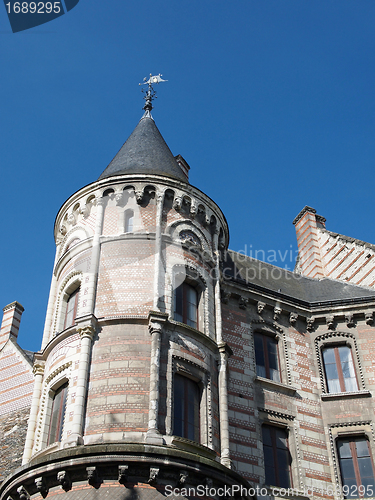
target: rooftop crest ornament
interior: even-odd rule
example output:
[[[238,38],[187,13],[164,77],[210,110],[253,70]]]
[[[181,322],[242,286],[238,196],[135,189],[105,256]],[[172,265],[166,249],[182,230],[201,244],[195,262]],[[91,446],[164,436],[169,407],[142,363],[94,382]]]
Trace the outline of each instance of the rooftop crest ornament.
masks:
[[[147,77],[144,78],[144,82],[138,85],[149,85],[147,90],[141,89],[145,94],[144,98],[146,102],[143,108],[145,111],[145,117],[146,115],[150,116],[150,113],[153,107],[152,104],[152,100],[157,98],[156,92],[152,86],[161,82],[167,82],[161,78],[161,74],[153,76],[151,73],[149,78],[147,81]]]

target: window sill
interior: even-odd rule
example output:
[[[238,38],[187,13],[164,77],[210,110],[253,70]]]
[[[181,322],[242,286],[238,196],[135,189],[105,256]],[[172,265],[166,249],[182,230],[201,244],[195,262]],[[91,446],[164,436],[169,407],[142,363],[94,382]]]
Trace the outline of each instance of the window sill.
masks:
[[[273,380],[258,376],[256,376],[254,380],[262,385],[272,389],[275,389],[280,390],[289,394],[293,395],[297,392],[295,388],[283,383],[274,381]]]
[[[171,444],[181,449],[206,456],[208,458],[215,460],[217,456],[215,452],[209,448],[194,441],[181,437],[177,436],[173,436],[172,439]]]
[[[370,397],[372,396],[370,391],[366,390],[362,390],[362,391],[349,392],[335,393],[331,393],[321,394],[321,399],[324,401],[330,400],[351,399],[361,398],[366,397]]]

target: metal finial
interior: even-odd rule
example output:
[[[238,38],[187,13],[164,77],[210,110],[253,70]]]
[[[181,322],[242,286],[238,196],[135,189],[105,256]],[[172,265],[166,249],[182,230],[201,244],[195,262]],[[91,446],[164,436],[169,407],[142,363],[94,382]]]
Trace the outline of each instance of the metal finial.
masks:
[[[146,102],[143,108],[145,111],[145,115],[150,113],[153,107],[152,102],[157,96],[156,97],[156,92],[153,87],[154,84],[159,84],[157,83],[168,81],[162,79],[161,74],[154,76],[151,73],[149,79],[145,78],[144,77],[144,82],[139,84],[140,85],[148,85],[148,89],[146,90],[142,89],[142,90],[145,94],[144,98]]]

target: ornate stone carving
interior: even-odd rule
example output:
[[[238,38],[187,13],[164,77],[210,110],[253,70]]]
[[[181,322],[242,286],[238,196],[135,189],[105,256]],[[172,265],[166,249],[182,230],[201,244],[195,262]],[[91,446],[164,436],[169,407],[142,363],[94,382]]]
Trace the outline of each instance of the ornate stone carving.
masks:
[[[348,327],[353,327],[354,325],[354,320],[353,313],[349,313],[345,314],[345,320]]]
[[[247,299],[243,297],[240,297],[239,300],[239,307],[244,310],[246,309],[247,305]]]
[[[190,213],[192,217],[195,217],[197,215],[198,211],[198,206],[196,200],[193,199],[191,203],[190,209]]]
[[[231,296],[231,293],[229,292],[222,291],[221,298],[221,299],[224,304],[228,304],[229,300]]]
[[[310,331],[315,327],[313,326],[315,321],[315,318],[313,316],[309,318],[306,318],[307,324],[307,330]]]
[[[35,479],[35,484],[38,491],[42,496],[45,499],[48,494],[49,490],[46,483],[45,479],[43,477],[39,477]]]
[[[334,329],[334,321],[335,319],[333,314],[331,314],[326,316],[326,323],[329,329]]]
[[[373,311],[370,311],[365,313],[365,318],[366,324],[371,325],[374,323],[374,315]]]
[[[155,484],[157,483],[160,470],[159,468],[150,467],[150,472],[148,481],[148,484]]]
[[[181,210],[182,206],[182,197],[180,196],[176,196],[173,203],[173,207],[178,213]]]
[[[74,213],[70,213],[67,217],[67,222],[73,226],[76,224],[76,218]]]
[[[20,500],[29,500],[30,498],[29,494],[28,493],[24,487],[25,486],[21,486],[17,488],[17,492],[20,498]]]
[[[115,201],[117,206],[121,205],[123,200],[123,194],[122,192],[120,193],[116,193],[115,196]]]
[[[97,487],[100,483],[100,480],[97,468],[98,467],[95,466],[91,467],[86,467],[87,476],[88,482],[91,486]]]
[[[135,190],[136,203],[140,205],[143,201],[144,197],[144,191],[142,189],[139,189]]]
[[[181,470],[179,475],[178,484],[180,486],[181,486],[185,485],[188,478],[188,471],[184,470]]]
[[[276,305],[274,308],[274,309],[273,319],[277,322],[282,312],[282,310],[280,306]]]
[[[33,372],[34,376],[37,375],[42,375],[42,377],[44,373],[45,365],[42,363],[35,362],[33,366]]]
[[[72,482],[70,477],[67,471],[64,470],[57,473],[57,480],[63,490],[67,492],[68,491],[72,488]]]
[[[105,204],[105,199],[101,196],[99,196],[95,198],[95,202],[96,206],[104,206]]]
[[[91,326],[88,325],[80,328],[77,328],[77,331],[80,336],[81,339],[85,337],[87,337],[91,339],[94,337],[95,333],[95,329]]]
[[[118,480],[120,484],[124,484],[127,482],[128,476],[128,470],[129,466],[128,465],[118,466]]]
[[[291,325],[294,325],[296,322],[298,318],[298,314],[296,313],[291,312],[289,317],[289,321]]]
[[[65,225],[63,224],[61,224],[59,230],[62,235],[65,236],[67,232],[67,229]]]
[[[260,314],[261,315],[266,305],[264,302],[258,301],[257,306],[257,310],[258,314]]]

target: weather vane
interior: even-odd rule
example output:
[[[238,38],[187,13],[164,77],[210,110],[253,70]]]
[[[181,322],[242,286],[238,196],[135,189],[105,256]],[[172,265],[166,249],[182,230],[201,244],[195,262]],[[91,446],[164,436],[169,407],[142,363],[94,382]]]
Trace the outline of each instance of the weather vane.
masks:
[[[154,84],[159,84],[157,83],[168,81],[162,79],[161,74],[154,76],[151,73],[149,79],[145,78],[144,77],[144,82],[139,84],[140,85],[148,85],[148,89],[147,90],[143,89],[142,90],[145,94],[144,98],[146,102],[143,108],[145,111],[145,113],[150,113],[153,107],[152,104],[152,100],[156,98],[157,98],[156,93],[156,92],[153,87]]]

